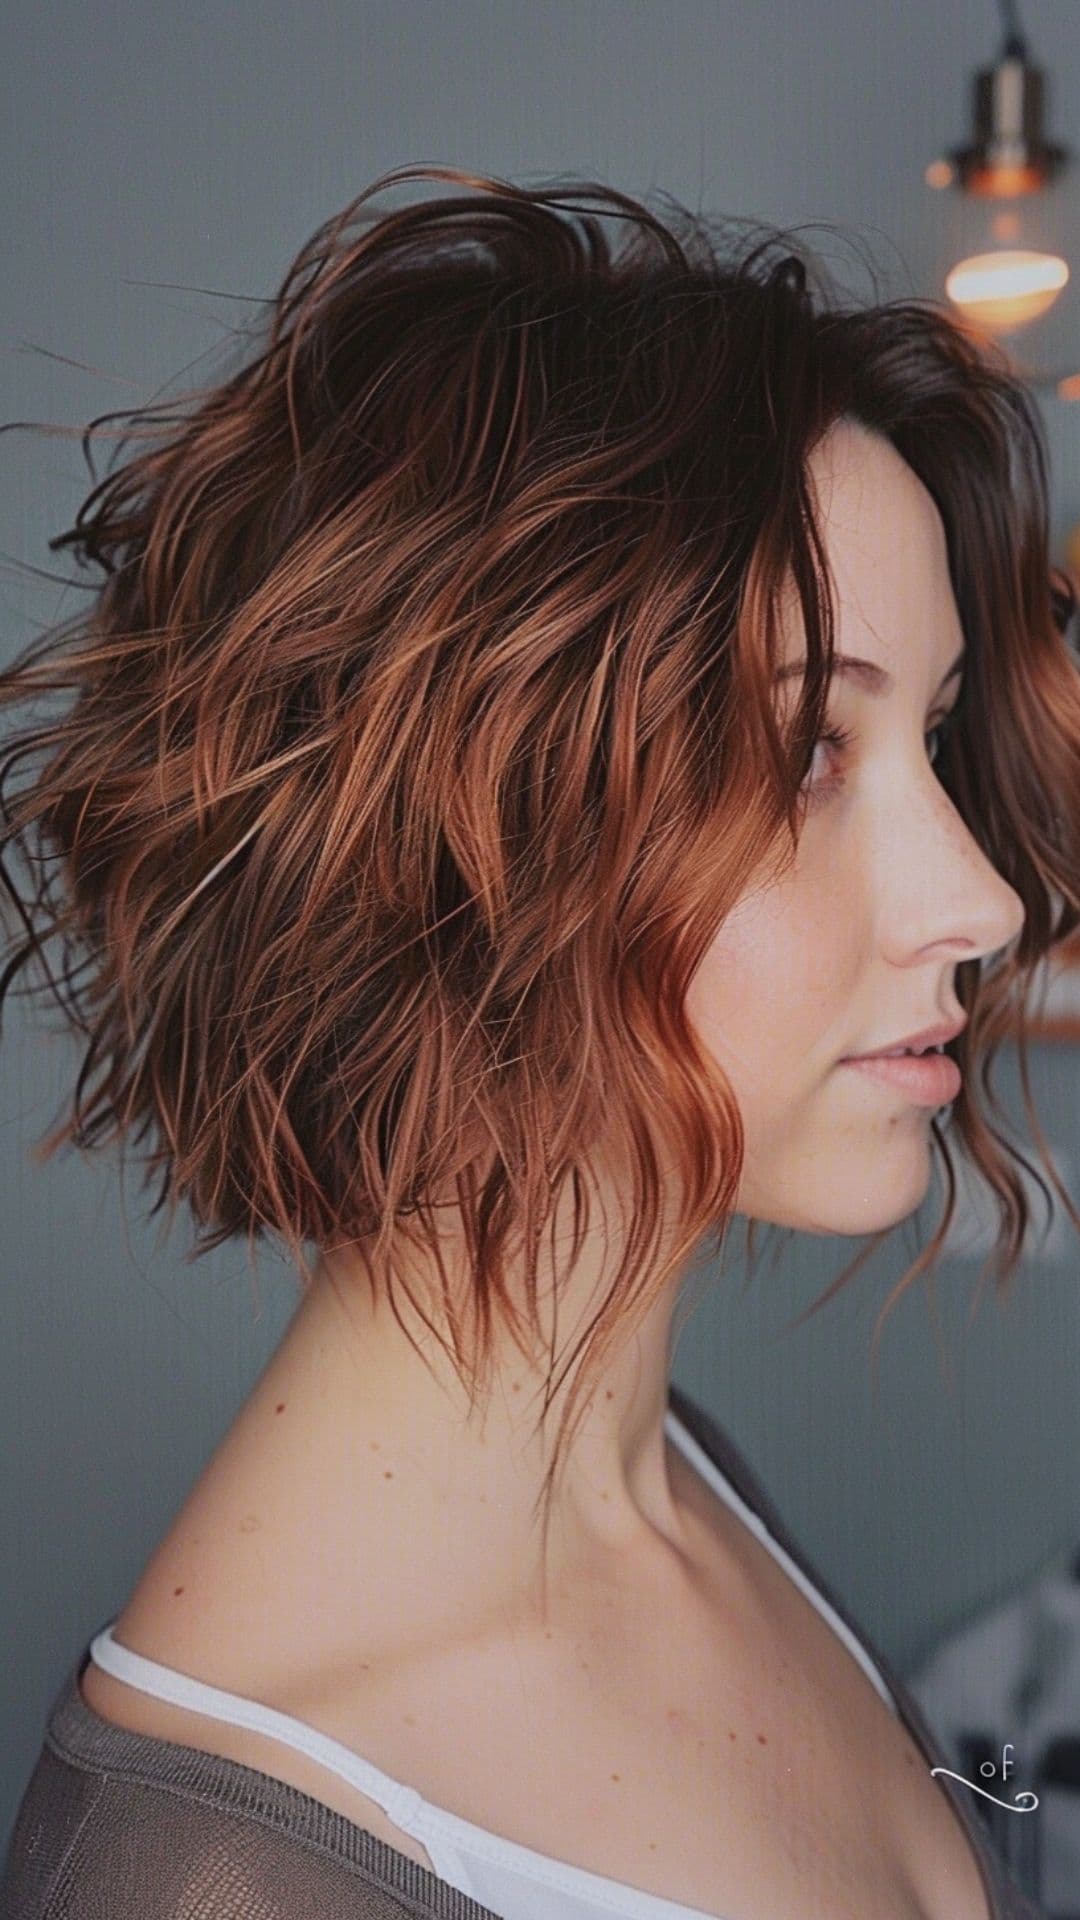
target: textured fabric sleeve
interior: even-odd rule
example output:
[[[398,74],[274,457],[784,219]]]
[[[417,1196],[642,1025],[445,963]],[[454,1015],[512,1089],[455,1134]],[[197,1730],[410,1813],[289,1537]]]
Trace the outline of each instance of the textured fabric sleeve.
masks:
[[[431,1912],[427,1904],[387,1892],[346,1861],[239,1811],[155,1784],[73,1766],[45,1745],[20,1801],[0,1882],[1,1920],[406,1920]]]

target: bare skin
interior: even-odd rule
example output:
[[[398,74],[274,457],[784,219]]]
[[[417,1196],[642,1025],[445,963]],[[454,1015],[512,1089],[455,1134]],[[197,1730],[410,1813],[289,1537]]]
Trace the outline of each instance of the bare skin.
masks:
[[[545,1614],[533,1508],[555,1431],[535,1432],[535,1396],[547,1367],[502,1344],[482,1418],[466,1421],[467,1395],[417,1319],[427,1370],[384,1304],[376,1309],[347,1250],[327,1255],[276,1354],[144,1570],[115,1628],[123,1646],[314,1725],[439,1806],[537,1851],[730,1920],[866,1920],[986,1920],[989,1907],[969,1841],[923,1757],[836,1636],[763,1547],[674,1450],[664,1431],[677,1283],[665,1290],[597,1382],[553,1506]],[[814,459],[840,598],[839,650],[878,662],[895,677],[885,698],[835,681],[831,713],[859,735],[840,793],[810,813],[793,873],[744,901],[723,927],[691,986],[690,1013],[736,1090],[748,1140],[739,1211],[813,1232],[862,1234],[906,1217],[924,1197],[930,1170],[927,1111],[837,1063],[955,1011],[953,967],[1009,943],[1022,926],[1022,903],[982,855],[935,778],[922,739],[958,691],[937,692],[963,641],[934,502],[887,444],[844,424]],[[86,1703],[109,1720],[237,1759],[302,1788],[427,1866],[425,1852],[357,1791],[278,1742],[166,1705],[89,1666],[80,1681]],[[603,1193],[612,1235],[595,1230],[570,1275],[553,1260],[545,1276],[563,1351],[596,1306],[618,1248],[619,1188]],[[415,1281],[432,1310],[433,1280],[417,1256]]]

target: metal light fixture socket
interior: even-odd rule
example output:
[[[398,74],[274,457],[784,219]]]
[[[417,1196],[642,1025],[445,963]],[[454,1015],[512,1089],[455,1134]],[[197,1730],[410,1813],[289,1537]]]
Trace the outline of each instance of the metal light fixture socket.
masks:
[[[972,94],[974,128],[971,144],[951,150],[947,157],[964,192],[979,198],[1017,198],[1042,190],[1058,175],[1071,156],[1067,147],[1046,141],[1043,130],[1044,70],[1028,63],[1026,46],[1019,34],[1009,34],[996,64],[975,73]]]

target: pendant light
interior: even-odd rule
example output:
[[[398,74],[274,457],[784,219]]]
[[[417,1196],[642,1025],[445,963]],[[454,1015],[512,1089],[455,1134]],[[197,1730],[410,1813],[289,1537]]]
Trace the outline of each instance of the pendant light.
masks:
[[[952,150],[926,168],[925,181],[933,188],[957,187],[967,198],[987,205],[990,245],[957,261],[945,279],[945,294],[968,326],[1000,341],[1012,341],[1053,307],[1070,278],[1069,263],[1053,246],[1032,245],[1016,203],[1044,193],[1070,163],[1070,150],[1046,139],[1044,132],[1044,72],[1031,63],[1014,0],[1000,0],[1005,35],[996,63],[975,73],[972,91],[973,125],[969,143]],[[1074,373],[1064,378],[1029,376],[1035,386],[1051,386],[1062,399],[1080,398],[1080,376]],[[1013,203],[994,212],[994,202]]]

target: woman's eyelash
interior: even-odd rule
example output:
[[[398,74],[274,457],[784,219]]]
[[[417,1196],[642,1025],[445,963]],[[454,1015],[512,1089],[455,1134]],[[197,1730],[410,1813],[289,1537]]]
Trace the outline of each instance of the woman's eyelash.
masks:
[[[852,743],[854,737],[853,730],[838,726],[822,731],[815,744],[827,743],[837,752],[845,751]]]
[[[852,744],[855,736],[851,729],[838,725],[824,730],[816,737],[815,746],[825,743],[841,757]],[[946,715],[932,728],[928,729],[925,737],[929,739],[938,736],[938,746],[934,761],[936,767],[955,716],[951,713]],[[805,789],[808,795],[815,798],[828,793],[843,784],[843,775],[834,774],[816,782]]]

